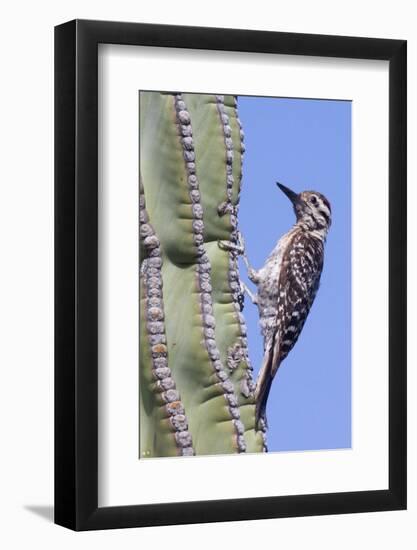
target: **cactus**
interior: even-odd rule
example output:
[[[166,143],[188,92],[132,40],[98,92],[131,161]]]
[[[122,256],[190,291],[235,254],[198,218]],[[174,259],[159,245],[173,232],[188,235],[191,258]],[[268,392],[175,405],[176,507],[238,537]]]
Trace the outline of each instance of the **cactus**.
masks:
[[[140,458],[259,452],[266,451],[266,430],[255,431],[254,384],[247,346],[246,327],[240,308],[241,299],[236,247],[238,240],[237,219],[244,147],[242,130],[237,114],[237,102],[235,96],[147,92],[140,92],[140,362],[139,369],[140,391]],[[231,241],[232,249],[222,249],[218,241]]]

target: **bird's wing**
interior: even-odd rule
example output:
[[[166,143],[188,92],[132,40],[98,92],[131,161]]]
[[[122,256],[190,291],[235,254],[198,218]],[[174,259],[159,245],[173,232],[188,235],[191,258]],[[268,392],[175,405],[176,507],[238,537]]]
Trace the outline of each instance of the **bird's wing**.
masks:
[[[276,326],[270,341],[266,343],[263,361],[256,388],[257,414],[257,421],[265,413],[266,404],[272,381],[281,363],[292,349],[296,342],[303,327],[318,289],[323,265],[323,245],[321,241],[302,233],[295,235],[284,251],[278,285],[279,293]]]
[[[316,295],[319,286],[323,263],[324,246],[321,241],[302,233],[296,235],[284,254],[282,267],[280,271],[278,308],[276,337],[273,346],[274,350],[273,359],[273,374],[294,346],[300,334]]]

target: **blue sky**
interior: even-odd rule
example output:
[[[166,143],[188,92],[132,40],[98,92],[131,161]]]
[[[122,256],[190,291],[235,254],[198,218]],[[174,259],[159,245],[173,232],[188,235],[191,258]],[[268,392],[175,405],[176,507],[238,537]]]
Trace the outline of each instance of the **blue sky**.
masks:
[[[320,288],[305,326],[296,345],[279,369],[270,394],[267,411],[269,425],[268,436],[269,452],[282,451],[345,448],[351,446],[351,103],[347,101],[249,97],[238,96],[238,110],[245,134],[245,152],[239,219],[239,226],[245,238],[248,257],[254,269],[261,267],[278,239],[291,227],[295,219],[290,202],[274,183],[280,181],[295,191],[316,190],[324,194],[332,205],[332,223],[325,251],[325,261]],[[262,338],[259,330],[257,309],[246,296],[244,313],[248,326],[250,355],[256,374],[262,361]],[[246,271],[242,262],[241,274],[244,281]]]

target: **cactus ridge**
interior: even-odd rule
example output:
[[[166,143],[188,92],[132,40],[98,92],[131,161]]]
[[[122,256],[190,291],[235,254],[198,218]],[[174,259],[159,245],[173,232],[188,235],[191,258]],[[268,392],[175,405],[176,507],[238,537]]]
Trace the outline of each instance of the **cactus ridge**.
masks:
[[[240,337],[229,349],[227,355],[227,364],[230,370],[234,371],[241,361],[245,361],[247,366],[246,377],[249,383],[247,397],[253,393],[255,388],[253,381],[252,368],[247,347],[247,330],[244,318],[241,312],[240,300],[241,294],[237,261],[237,254],[236,249],[232,249],[228,252],[229,262],[228,281],[233,300],[233,304],[236,312],[236,319],[240,328]],[[231,228],[230,239],[236,246],[238,242],[238,223],[237,219],[239,199],[239,191],[234,204],[232,203],[235,180],[233,173],[233,165],[234,159],[233,150],[234,146],[229,116],[225,112],[224,96],[218,95],[216,97],[217,110],[220,116],[226,151],[226,201],[217,207],[220,216],[224,215],[226,212],[230,212],[230,220]],[[234,96],[234,109],[237,122],[240,124],[236,110],[236,99]],[[244,150],[242,139],[240,142],[241,152],[241,164],[242,162],[242,154]],[[241,173],[240,171],[239,182],[240,189]],[[232,355],[235,361],[229,360]]]
[[[211,278],[211,267],[209,258],[204,247],[204,233],[203,210],[200,203],[199,183],[196,172],[194,142],[190,116],[182,94],[177,94],[174,99],[178,122],[181,130],[181,139],[188,178],[190,198],[193,204],[193,214],[194,218],[192,222],[194,242],[197,249],[197,284],[200,290],[200,306],[203,326],[204,344],[216,375],[224,393],[234,395],[234,387],[229,378],[221,360],[219,351],[215,339],[215,318],[213,314],[213,308]],[[236,440],[238,452],[246,452],[246,443],[244,437],[244,427],[240,419],[239,407],[234,405],[234,401],[226,400],[236,433]]]
[[[160,244],[151,224],[147,213],[143,186],[140,181],[140,212],[139,216],[140,228],[139,232],[145,252],[145,257],[141,264],[141,272],[142,286],[145,297],[146,325],[151,352],[152,375],[154,382],[151,386],[151,391],[160,394],[161,404],[175,438],[175,442],[180,454],[184,456],[195,455],[192,445],[192,437],[188,430],[188,420],[168,364],[165,328],[164,322],[163,289],[161,270],[162,263]]]
[[[215,95],[216,105],[220,118],[225,147],[226,177],[226,200],[218,206],[218,212],[220,216],[230,213],[230,222],[235,231],[237,223],[236,214],[237,216],[237,204],[236,208],[232,203],[235,180],[233,172],[234,146],[232,136],[232,129],[230,125],[230,119],[225,109],[224,96],[220,95]]]
[[[222,127],[226,153],[226,200],[218,206],[219,217],[229,213],[231,226],[230,241],[236,246],[239,240],[238,221],[239,200],[241,188],[241,180],[243,160],[243,155],[245,151],[244,136],[241,123],[237,113],[237,98],[233,95],[233,112],[239,131],[238,135],[240,148],[240,163],[238,175],[238,191],[233,197],[233,190],[235,186],[234,163],[236,159],[233,153],[236,148],[233,139],[233,133],[230,123],[230,118],[226,112],[224,95],[216,95],[216,104]],[[230,371],[234,372],[242,362],[246,365],[244,375],[240,381],[240,392],[245,398],[254,397],[255,384],[253,378],[253,369],[249,355],[247,337],[247,329],[244,317],[241,312],[241,291],[237,260],[237,248],[233,247],[228,251],[229,263],[228,280],[236,315],[236,319],[240,329],[240,335],[231,347],[227,348],[227,358],[226,363]],[[266,427],[264,424],[260,430],[264,452],[267,452]]]

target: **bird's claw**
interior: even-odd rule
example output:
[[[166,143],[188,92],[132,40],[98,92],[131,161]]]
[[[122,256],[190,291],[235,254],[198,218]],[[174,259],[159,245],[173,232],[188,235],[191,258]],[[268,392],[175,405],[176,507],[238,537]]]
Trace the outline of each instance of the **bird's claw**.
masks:
[[[231,251],[236,253],[237,254],[242,255],[244,252],[240,245],[233,242],[232,241],[218,240],[217,242],[220,249],[227,251]]]
[[[245,252],[245,242],[242,234],[239,230],[237,233],[237,242],[238,246],[242,249],[242,254],[246,253]]]
[[[255,270],[252,268],[248,268],[248,276],[249,280],[250,280],[254,283],[256,283],[258,280],[257,274]]]

